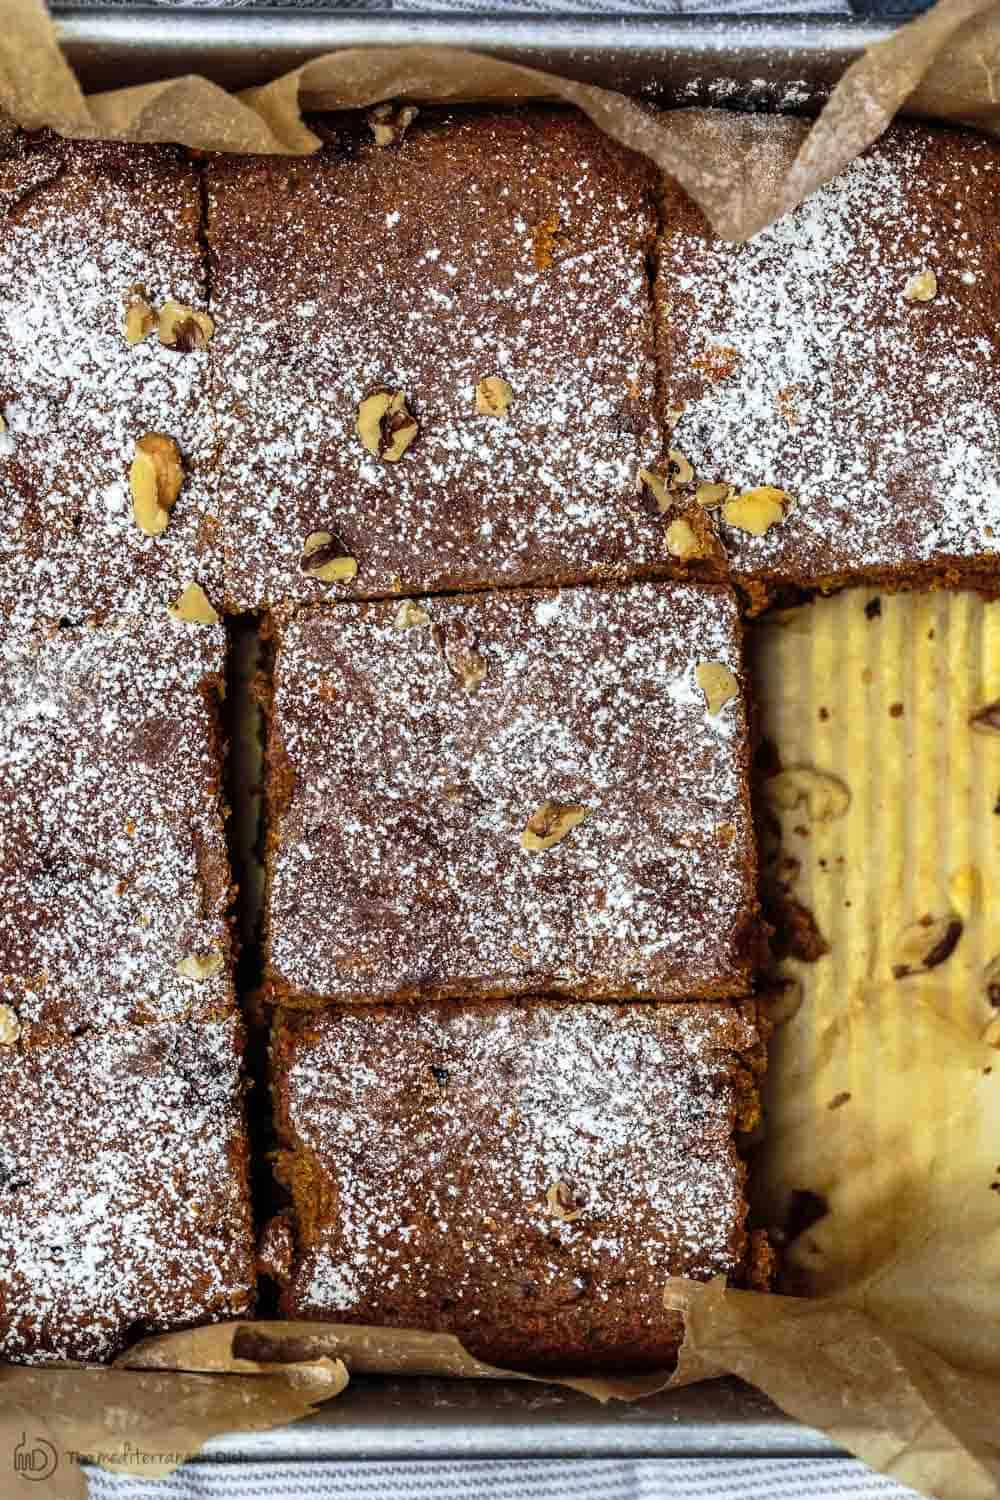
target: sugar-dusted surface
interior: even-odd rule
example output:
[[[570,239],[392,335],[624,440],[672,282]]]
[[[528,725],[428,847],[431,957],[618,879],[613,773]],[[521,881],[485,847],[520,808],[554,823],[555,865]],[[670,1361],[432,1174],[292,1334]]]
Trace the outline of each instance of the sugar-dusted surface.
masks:
[[[272,796],[276,813],[269,908],[271,978],[279,988],[326,996],[378,999],[393,994],[496,994],[554,990],[590,996],[740,994],[748,978],[754,904],[754,854],[746,781],[748,724],[739,696],[710,717],[695,677],[697,663],[714,660],[740,672],[740,635],[734,598],[723,587],[642,583],[628,588],[537,590],[425,600],[426,625],[397,629],[395,604],[302,609],[280,632],[272,730]],[[546,801],[584,805],[589,815],[560,842],[542,853],[524,850],[519,839],[531,815]],[[485,664],[486,675],[474,693],[463,687],[461,671],[471,658]]]
[[[636,474],[660,451],[653,411],[652,317],[645,264],[655,231],[652,171],[572,112],[538,109],[422,115],[397,148],[378,149],[363,121],[335,125],[323,153],[306,161],[236,158],[208,163],[207,182],[220,430],[228,593],[239,605],[321,597],[330,590],[299,571],[302,543],[316,529],[334,533],[359,564],[352,592],[363,595],[499,582],[550,581],[665,561],[662,520],[636,490]],[[358,403],[379,385],[404,390],[421,432],[398,464],[380,462],[365,451],[354,430]],[[476,414],[474,388],[488,374],[508,380],[514,395],[504,420]]]
[[[662,1307],[662,1284],[671,1273],[701,1278],[737,1272],[745,1249],[743,1171],[733,1141],[734,1126],[753,1091],[744,1056],[757,1046],[751,1006],[530,1003],[336,1009],[279,1025],[272,1051],[279,1136],[290,1152],[280,1170],[296,1187],[298,1254],[282,1302],[288,1315],[455,1331],[476,1353],[500,1363],[592,1368],[671,1362],[679,1321]],[[553,1212],[549,1194],[560,1183],[569,1220]]]
[[[215,1023],[161,1024],[91,1036],[29,1050],[0,1049],[0,1359],[37,1361],[47,1359],[107,1360],[142,1333],[247,1313],[253,1294],[252,1243],[239,1065],[241,1038],[236,1020]]]
[[[146,619],[126,616],[104,625],[30,631],[0,623],[0,1002],[13,1006],[27,1035],[37,1027],[63,1033],[123,1023],[219,1011],[232,1005],[227,920],[229,874],[220,803],[221,751],[216,715],[225,646],[223,627],[183,625],[162,612]],[[197,982],[178,973],[177,963],[189,955],[213,953],[226,960],[215,975]]]
[[[125,146],[63,141],[47,135],[16,135],[0,160],[0,200],[7,214],[0,224],[0,407],[8,428],[0,438],[0,480],[4,500],[0,531],[0,602],[6,612],[78,619],[95,610],[156,609],[194,578],[218,599],[222,576],[212,498],[208,485],[213,436],[208,355],[167,349],[154,337],[130,347],[123,336],[125,297],[132,284],[143,283],[153,306],[170,298],[204,308],[207,290],[199,239],[200,197],[197,169],[174,148]],[[144,535],[132,520],[127,478],[136,440],[148,431],[164,432],[177,440],[189,473],[166,532],[155,540]]]
[[[686,407],[673,438],[703,479],[783,487],[794,499],[788,519],[760,538],[723,526],[723,539],[737,574],[809,581],[864,570],[880,573],[995,557],[1000,547],[1000,389],[996,309],[1000,292],[1000,244],[996,232],[1000,148],[982,136],[900,125],[800,207],[742,247],[719,242],[680,190],[668,188],[664,198],[665,232],[658,294],[665,332],[666,403]],[[797,125],[762,117],[714,129],[754,134],[756,158],[765,176],[795,148]],[[909,279],[925,269],[936,273],[938,291],[930,302],[908,301],[903,294]]]

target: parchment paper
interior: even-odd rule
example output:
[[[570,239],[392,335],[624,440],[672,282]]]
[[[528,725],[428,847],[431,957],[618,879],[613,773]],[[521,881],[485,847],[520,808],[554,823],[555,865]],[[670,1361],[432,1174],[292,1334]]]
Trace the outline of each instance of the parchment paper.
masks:
[[[757,1187],[764,1221],[788,1235],[789,1295],[764,1296],[676,1281],[663,1294],[687,1316],[687,1337],[676,1372],[634,1379],[566,1381],[600,1400],[631,1399],[709,1376],[735,1372],[884,1472],[943,1500],[1000,1495],[1000,1452],[994,1424],[1000,1393],[1000,1189],[1000,1058],[982,1034],[981,985],[972,975],[995,938],[996,885],[983,884],[954,969],[898,983],[884,967],[896,914],[880,908],[894,879],[914,902],[938,906],[964,899],[940,850],[978,847],[973,829],[1000,829],[973,794],[1000,780],[1000,735],[968,750],[967,701],[1000,699],[1000,640],[994,616],[975,617],[940,595],[944,631],[953,648],[920,691],[938,718],[905,717],[908,692],[885,674],[913,662],[926,620],[900,614],[895,643],[818,619],[824,604],[760,625],[759,689],[765,725],[788,765],[825,759],[856,795],[845,818],[811,830],[800,808],[779,819],[781,838],[808,845],[796,896],[817,906],[832,952],[812,965],[786,958],[783,969],[804,987],[801,1008],[776,1033],[770,1078],[770,1132]],[[19,125],[52,127],[64,135],[174,141],[207,150],[307,153],[319,145],[299,111],[365,106],[389,97],[426,101],[549,99],[575,103],[612,136],[645,153],[684,184],[724,236],[743,239],[806,196],[876,138],[898,108],[1000,134],[1000,10],[994,0],[944,0],[850,69],[790,162],[761,162],[732,118],[699,111],[657,112],[613,94],[485,58],[428,48],[344,51],[234,99],[203,78],[187,78],[85,98],[62,59],[38,0],[0,0],[0,105]],[[90,1453],[113,1468],[123,1440],[158,1457],[142,1473],[163,1473],[215,1433],[267,1428],[299,1417],[342,1390],[349,1370],[497,1378],[512,1374],[474,1361],[452,1337],[337,1326],[262,1323],[229,1325],[147,1340],[110,1370],[0,1370],[0,1447]],[[892,843],[913,812],[903,777],[895,823],[872,800],[893,761],[884,691],[900,694],[905,724],[929,724],[943,759],[921,768],[919,785],[936,809],[916,860]],[[865,921],[842,921],[828,869],[862,873]],[[33,1487],[36,1495],[82,1496],[79,1471],[69,1459]],[[817,741],[819,683],[856,715]],[[923,892],[913,870],[936,871],[947,885]],[[881,688],[858,699],[847,686],[865,675]],[[795,1226],[804,1201],[814,1222]]]
[[[63,135],[177,142],[205,150],[299,154],[315,150],[320,142],[302,121],[302,110],[355,108],[398,97],[418,102],[558,100],[580,107],[604,132],[646,155],[683,184],[725,238],[746,239],[808,195],[877,138],[899,109],[1000,133],[1000,14],[995,0],[944,0],[849,67],[789,169],[774,180],[754,181],[739,148],[721,153],[689,124],[692,111],[659,112],[615,93],[478,55],[440,48],[348,49],[318,58],[267,85],[232,97],[208,80],[193,76],[85,97],[58,49],[41,0],[1,0],[0,108],[29,129],[48,125]]]

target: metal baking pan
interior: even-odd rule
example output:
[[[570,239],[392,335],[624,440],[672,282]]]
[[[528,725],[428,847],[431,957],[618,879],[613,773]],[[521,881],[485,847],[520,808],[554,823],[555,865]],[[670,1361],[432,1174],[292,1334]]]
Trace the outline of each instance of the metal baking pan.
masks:
[[[229,11],[77,8],[52,6],[61,44],[87,90],[94,91],[197,71],[232,89],[258,84],[325,51],[351,46],[434,44],[474,49],[667,104],[816,111],[845,67],[867,46],[891,34],[891,23],[824,18],[399,15],[385,12],[258,10]],[[528,1383],[359,1378],[317,1417],[278,1431],[213,1440],[193,1463],[204,1464],[335,1459],[413,1459],[549,1457],[832,1457],[840,1452],[826,1436],[793,1422],[754,1390],[729,1379],[630,1404],[600,1405],[567,1389]]]

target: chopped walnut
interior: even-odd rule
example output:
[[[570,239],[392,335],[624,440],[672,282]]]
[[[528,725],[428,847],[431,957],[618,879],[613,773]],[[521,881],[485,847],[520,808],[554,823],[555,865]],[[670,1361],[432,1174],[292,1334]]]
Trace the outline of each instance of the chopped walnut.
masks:
[[[666,546],[670,554],[678,559],[687,560],[703,556],[702,544],[689,522],[681,517],[668,524],[666,531]]]
[[[588,816],[589,809],[579,804],[570,804],[548,799],[533,813],[521,835],[521,846],[526,850],[537,852],[549,849],[561,840]]]
[[[19,1019],[13,1008],[6,1004],[0,1004],[0,1046],[14,1046],[21,1033],[21,1028]]]
[[[554,252],[561,221],[558,214],[552,214],[532,228],[532,242],[533,258],[537,269],[541,271],[550,268],[554,262]]]
[[[475,390],[475,403],[477,414],[501,417],[505,415],[513,399],[513,389],[507,381],[497,376],[486,376],[478,383]]]
[[[910,277],[906,283],[903,292],[904,299],[911,302],[928,302],[934,298],[938,289],[937,275],[930,269],[925,269]]]
[[[400,106],[392,102],[386,101],[375,106],[369,113],[367,118],[377,147],[386,147],[400,144],[406,132],[419,113],[418,107],[411,105]]]
[[[694,469],[684,454],[676,449],[670,449],[668,453],[668,477],[667,482],[669,490],[677,490],[691,483],[694,478]]]
[[[578,1203],[572,1191],[564,1182],[557,1180],[551,1184],[547,1190],[546,1197],[547,1206],[552,1216],[562,1222],[571,1223],[582,1217],[585,1210]]]
[[[158,326],[160,343],[183,353],[204,350],[214,334],[214,320],[207,314],[169,299],[160,310]]]
[[[146,299],[146,288],[141,284],[137,284],[129,289],[126,301],[124,332],[126,340],[131,346],[141,342],[157,329],[158,319],[156,312]]]
[[[697,485],[694,494],[694,498],[697,504],[707,509],[714,508],[721,505],[731,497],[734,491],[734,487],[726,483],[710,483],[704,482]]]
[[[190,582],[179,596],[168,608],[169,614],[179,621],[197,624],[216,624],[219,620],[220,616],[210,602],[201,586],[195,582]]]
[[[744,492],[728,500],[723,506],[722,517],[727,524],[756,536],[763,536],[770,527],[784,520],[787,505],[790,498],[785,491],[766,484]]]
[[[320,582],[350,582],[358,573],[358,564],[354,558],[344,555],[341,545],[328,531],[316,531],[305,539],[299,565],[302,572]]]
[[[199,982],[207,980],[223,970],[225,962],[222,954],[214,951],[206,954],[192,954],[181,959],[176,966],[176,970],[182,977]]]
[[[393,621],[394,628],[398,630],[421,627],[430,623],[430,614],[411,600],[405,600],[400,604]]]
[[[418,424],[406,406],[406,398],[402,391],[393,392],[386,388],[378,388],[362,400],[357,409],[356,430],[365,448],[376,457],[386,462],[397,462],[417,436]]]
[[[163,433],[147,433],[137,441],[135,455],[129,473],[129,482],[133,505],[133,515],[137,525],[148,535],[157,536],[165,530],[169,520],[169,513],[176,501],[183,482],[183,472],[179,450],[175,440]]]
[[[713,717],[718,716],[725,705],[739,695],[739,684],[733,672],[721,662],[714,661],[701,663],[696,666],[695,673],[698,684],[705,697],[709,715]]]
[[[667,512],[671,507],[673,503],[668,491],[667,481],[650,469],[640,469],[638,475],[639,487],[645,486],[653,496],[661,513]]]

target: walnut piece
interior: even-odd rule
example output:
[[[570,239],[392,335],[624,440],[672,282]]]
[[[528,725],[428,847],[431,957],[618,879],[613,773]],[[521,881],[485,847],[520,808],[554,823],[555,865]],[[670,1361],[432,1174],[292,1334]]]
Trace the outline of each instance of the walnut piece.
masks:
[[[183,353],[204,350],[214,334],[214,320],[207,314],[169,299],[160,309],[158,326],[160,343]]]
[[[201,586],[196,582],[190,582],[176,600],[168,606],[168,613],[176,619],[185,623],[204,624],[216,624],[219,620],[220,616],[210,602]]]
[[[582,1217],[585,1210],[578,1205],[572,1191],[564,1182],[557,1180],[550,1185],[546,1194],[546,1200],[549,1211],[553,1217],[562,1222],[571,1223]]]
[[[898,980],[913,975],[927,972],[941,964],[952,954],[962,935],[963,923],[957,916],[951,915],[938,919],[926,916],[903,930],[895,944],[892,971],[893,977]]]
[[[638,475],[639,483],[647,488],[653,496],[661,513],[665,513],[670,509],[673,503],[669,494],[667,481],[650,469],[640,469]]]
[[[430,622],[430,616],[428,612],[419,606],[412,600],[405,600],[400,604],[393,621],[394,629],[401,630],[424,626]]]
[[[674,557],[684,560],[703,556],[703,549],[700,540],[687,520],[680,517],[669,524],[666,530],[666,544],[668,552]]]
[[[478,414],[500,417],[505,415],[513,398],[513,389],[507,381],[497,376],[486,376],[478,383],[475,390],[475,406]]]
[[[588,816],[589,809],[582,805],[565,803],[546,799],[532,815],[521,835],[521,846],[526,850],[537,852],[549,849],[561,840]]]
[[[354,558],[344,555],[340,544],[328,531],[317,531],[306,537],[299,565],[304,574],[321,582],[350,582],[358,573],[358,564]]]
[[[358,407],[356,425],[357,433],[366,449],[382,461],[397,462],[418,434],[418,424],[406,406],[403,391],[393,392],[386,388],[378,388],[362,400]]]
[[[904,299],[911,302],[928,302],[934,298],[938,289],[937,276],[931,269],[925,269],[910,277],[906,283],[903,293]]]
[[[786,492],[773,486],[764,485],[750,489],[728,500],[723,506],[722,515],[725,522],[735,528],[757,536],[763,536],[770,527],[783,521],[790,498]]]
[[[676,490],[684,487],[694,479],[694,469],[684,454],[676,449],[669,449],[668,454],[668,476],[667,483],[669,489]]]
[[[12,1007],[6,1004],[0,1004],[0,1046],[12,1046],[19,1038],[21,1031],[19,1019]]]
[[[482,656],[470,649],[461,649],[453,653],[448,663],[451,671],[460,680],[465,692],[476,693],[487,675],[488,664]]]
[[[373,133],[375,145],[379,147],[388,147],[399,143],[419,112],[415,105],[399,106],[387,100],[375,106],[368,114],[368,121]]]
[[[183,977],[200,983],[216,975],[224,968],[225,960],[221,953],[213,951],[206,954],[192,954],[181,959],[176,966],[176,971]]]
[[[174,439],[164,434],[155,432],[146,434],[137,441],[135,455],[129,473],[129,482],[133,505],[133,516],[136,523],[147,535],[157,536],[165,530],[169,520],[169,513],[175,503],[183,482],[183,472],[179,449]]]
[[[848,787],[835,776],[808,766],[785,769],[766,780],[763,787],[765,798],[779,808],[790,811],[804,804],[807,821],[815,823],[829,822],[845,815],[850,805],[851,795]]]
[[[710,483],[704,482],[698,484],[695,490],[694,497],[697,504],[707,509],[716,507],[722,504],[732,496],[734,487],[726,483]]]
[[[708,710],[710,716],[718,716],[725,704],[739,696],[739,684],[733,672],[720,661],[698,663],[695,673],[698,684],[705,697]]]
[[[127,296],[124,329],[125,339],[132,346],[146,339],[158,326],[158,318],[154,309],[146,299],[146,288],[141,284],[137,284],[130,288]]]

